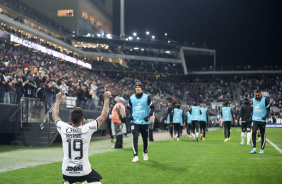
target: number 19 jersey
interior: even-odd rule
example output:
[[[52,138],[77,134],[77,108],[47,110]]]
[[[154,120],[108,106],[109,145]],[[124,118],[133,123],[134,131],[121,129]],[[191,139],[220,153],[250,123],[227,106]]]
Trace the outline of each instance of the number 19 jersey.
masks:
[[[97,129],[98,125],[96,120],[88,123],[82,126],[75,127],[60,120],[56,124],[58,132],[61,134],[64,156],[62,167],[62,174],[68,176],[82,176],[86,175],[90,173],[92,169],[88,157],[88,153],[89,145],[92,135]]]

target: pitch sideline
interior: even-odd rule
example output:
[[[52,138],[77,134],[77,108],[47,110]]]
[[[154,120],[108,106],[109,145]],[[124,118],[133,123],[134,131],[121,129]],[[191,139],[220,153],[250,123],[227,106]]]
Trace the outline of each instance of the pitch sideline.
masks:
[[[279,152],[282,154],[282,150],[268,139],[267,137],[266,139],[268,142],[269,143]]]

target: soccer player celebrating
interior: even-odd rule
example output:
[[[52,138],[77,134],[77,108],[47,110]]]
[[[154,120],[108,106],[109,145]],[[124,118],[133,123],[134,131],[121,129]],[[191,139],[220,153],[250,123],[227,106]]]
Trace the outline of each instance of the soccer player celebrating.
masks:
[[[270,111],[270,106],[269,101],[266,99],[267,98],[262,96],[261,91],[262,90],[259,89],[255,90],[255,97],[252,99],[253,103],[253,110],[252,121],[253,119],[252,126],[252,142],[253,148],[250,154],[252,154],[256,153],[256,133],[258,128],[260,129],[261,137],[261,149],[259,153],[262,154],[264,153],[265,141],[265,135],[266,121],[269,115]]]
[[[143,86],[141,82],[136,82],[135,86],[135,90],[136,94],[131,96],[129,100],[129,102],[127,108],[131,113],[131,118],[132,122],[131,127],[133,139],[133,151],[134,157],[132,161],[133,162],[137,162],[139,161],[138,154],[138,137],[139,133],[141,133],[143,141],[143,160],[148,160],[148,154],[147,156],[148,148],[148,129],[150,122],[150,116],[152,116],[154,111],[154,107],[150,98],[146,93],[143,93]]]
[[[56,100],[52,115],[53,120],[57,127],[57,129],[61,136],[64,154],[64,157],[62,167],[62,171],[64,182],[64,184],[74,183],[79,182],[91,184],[92,183],[103,183],[102,177],[99,173],[92,169],[90,163],[88,159],[88,151],[90,140],[92,135],[102,124],[106,119],[108,114],[109,108],[109,103],[110,93],[105,90],[104,97],[104,104],[101,115],[96,120],[83,125],[81,124],[84,120],[83,114],[83,110],[79,107],[75,107],[70,113],[70,120],[72,123],[71,125],[66,123],[62,121],[58,115],[59,113],[59,106],[62,99],[62,91],[56,95]]]

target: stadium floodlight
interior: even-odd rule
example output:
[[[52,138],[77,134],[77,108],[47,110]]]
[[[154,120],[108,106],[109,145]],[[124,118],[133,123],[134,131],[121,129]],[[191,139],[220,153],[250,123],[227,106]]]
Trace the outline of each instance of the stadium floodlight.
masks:
[[[98,37],[101,37],[101,34],[97,34]]]
[[[166,33],[163,35],[167,36],[167,33]]]
[[[168,42],[169,43],[170,43],[169,39]]]
[[[140,40],[139,36],[138,38],[137,36],[137,40]]]
[[[137,33],[135,32],[134,31],[133,36],[137,36]]]
[[[148,31],[146,31],[146,35],[149,35],[151,33]]]
[[[139,48],[138,47],[134,47],[134,50],[138,50]]]
[[[112,39],[112,38],[111,34],[107,34],[106,36],[108,39]]]
[[[152,39],[155,39],[155,36],[153,34]]]
[[[129,40],[132,40],[134,38],[132,37],[128,37]]]

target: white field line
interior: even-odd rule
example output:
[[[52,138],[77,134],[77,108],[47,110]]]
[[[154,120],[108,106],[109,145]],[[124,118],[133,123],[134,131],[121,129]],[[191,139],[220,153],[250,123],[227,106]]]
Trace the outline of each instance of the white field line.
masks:
[[[266,137],[266,139],[276,150],[282,154],[282,150],[268,139]]]

